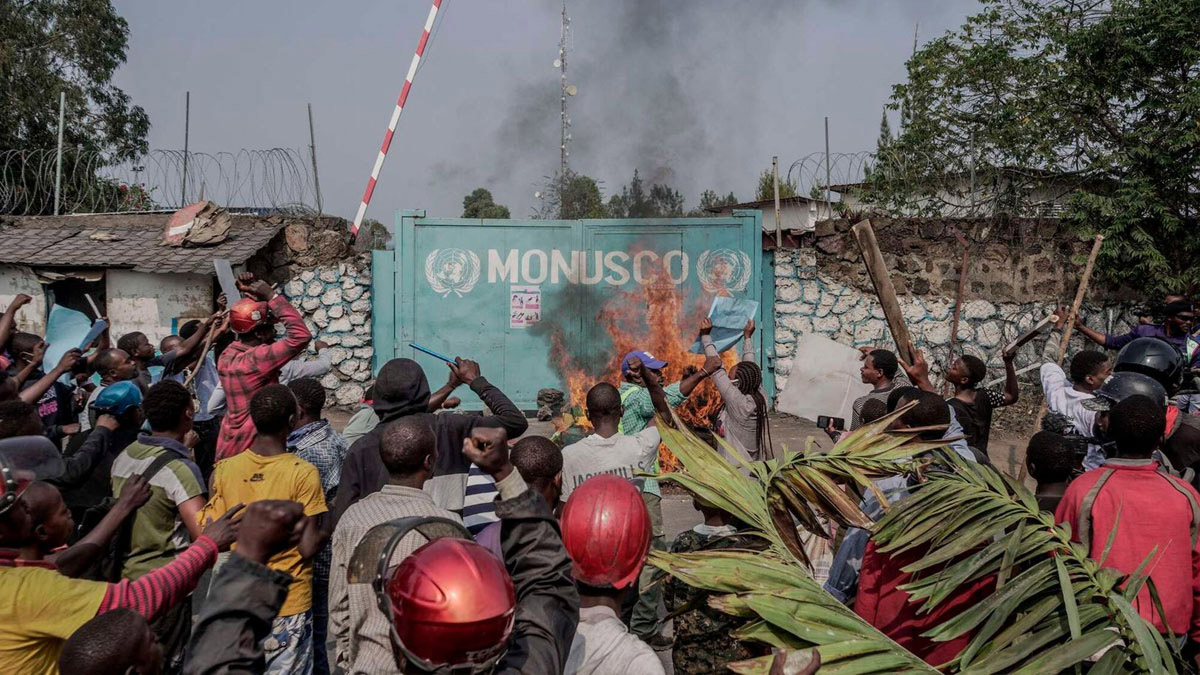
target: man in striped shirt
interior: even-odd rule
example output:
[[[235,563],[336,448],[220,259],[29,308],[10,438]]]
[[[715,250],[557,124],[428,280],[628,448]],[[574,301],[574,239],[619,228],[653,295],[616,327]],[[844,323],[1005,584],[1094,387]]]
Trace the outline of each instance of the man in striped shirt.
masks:
[[[191,395],[181,384],[169,380],[152,385],[143,402],[143,409],[151,431],[142,435],[119,454],[112,464],[112,494],[117,498],[130,477],[144,474],[156,463],[166,462],[149,477],[152,497],[138,511],[132,524],[129,549],[123,565],[122,577],[135,580],[173,561],[190,542],[199,538],[201,531],[198,515],[206,500],[206,491],[199,468],[191,458],[190,442],[194,444],[196,437],[192,430],[194,408]],[[191,600],[185,600],[157,620],[152,626],[164,648],[165,672],[174,672],[182,667],[183,654],[190,631]]]
[[[373,527],[397,518],[412,516],[432,516],[462,522],[458,515],[436,505],[431,496],[421,488],[433,474],[436,465],[437,440],[426,416],[412,415],[400,418],[384,427],[379,442],[379,455],[389,475],[388,481],[379,491],[369,494],[348,507],[333,532],[333,563],[330,581],[330,631],[337,641],[337,663],[342,670],[350,675],[400,672],[392,653],[389,620],[379,610],[374,590],[370,584],[347,584],[347,568],[355,548],[364,535]],[[390,562],[395,566],[428,540],[413,532],[398,544]]]

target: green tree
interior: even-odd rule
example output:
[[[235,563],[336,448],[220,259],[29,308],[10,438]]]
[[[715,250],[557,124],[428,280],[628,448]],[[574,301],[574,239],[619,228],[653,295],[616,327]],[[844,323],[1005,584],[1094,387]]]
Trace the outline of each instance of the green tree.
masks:
[[[725,196],[721,196],[715,190],[707,189],[702,192],[700,198],[698,206],[687,213],[688,216],[695,217],[702,217],[714,215],[708,210],[739,203],[736,197],[732,191]]]
[[[377,220],[370,218],[365,218],[360,227],[361,232],[355,245],[361,250],[387,250],[390,234],[386,226]]]
[[[607,206],[611,218],[635,218],[678,217],[683,215],[684,200],[680,192],[666,185],[655,183],[647,192],[636,168],[631,182],[622,188],[621,192],[612,196]]]
[[[140,106],[131,105],[129,96],[110,81],[116,69],[125,61],[129,32],[127,22],[116,13],[109,0],[25,0],[0,3],[0,149],[46,149],[56,147],[59,93],[65,91],[67,104],[64,146],[102,154],[110,162],[134,159],[147,151],[148,116]]]
[[[760,175],[756,189],[755,198],[756,201],[773,200],[775,195],[774,188],[774,175],[772,169],[765,169]],[[779,195],[781,199],[784,198],[793,197],[798,195],[798,187],[795,180],[789,180],[781,174],[779,184]]]
[[[538,218],[571,220],[604,218],[608,216],[599,182],[594,178],[569,170],[564,177],[556,176],[547,178],[544,187],[537,193],[542,202],[534,216]]]
[[[895,86],[889,108],[904,110],[905,124],[899,135],[880,151],[868,178],[870,200],[892,212],[936,215],[966,203],[984,213],[1036,214],[1039,203],[1067,204],[1063,217],[1082,234],[1106,234],[1097,274],[1150,292],[1183,291],[1200,276],[1200,237],[1195,236],[1200,209],[1200,87],[1200,4],[1192,0],[1120,0],[1080,3],[1069,0],[983,0],[983,9],[960,28],[926,44],[908,63],[908,81]]]
[[[482,187],[476,189],[470,194],[464,197],[462,218],[498,219],[507,219],[511,217],[510,210],[504,205],[496,204],[490,191]]]

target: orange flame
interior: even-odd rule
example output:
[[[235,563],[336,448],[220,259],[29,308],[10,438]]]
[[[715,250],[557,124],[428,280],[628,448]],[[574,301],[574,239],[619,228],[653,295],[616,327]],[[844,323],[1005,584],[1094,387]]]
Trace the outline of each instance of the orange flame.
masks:
[[[551,332],[551,357],[566,384],[566,406],[563,415],[554,422],[559,433],[572,425],[589,430],[591,426],[584,414],[586,392],[596,383],[604,381],[620,386],[620,365],[624,355],[634,350],[643,350],[668,363],[663,370],[666,384],[678,382],[702,366],[705,357],[689,351],[696,338],[700,321],[705,315],[710,301],[700,298],[686,308],[682,292],[658,264],[646,277],[649,282],[633,291],[619,291],[605,302],[593,318],[595,325],[602,327],[612,341],[614,352],[597,372],[588,372],[566,348],[561,329]],[[693,428],[712,428],[723,401],[710,380],[704,380],[676,411],[682,421]],[[660,466],[663,471],[678,469],[678,461],[664,446],[660,446]],[[736,364],[736,355],[730,350],[721,355],[727,369]]]

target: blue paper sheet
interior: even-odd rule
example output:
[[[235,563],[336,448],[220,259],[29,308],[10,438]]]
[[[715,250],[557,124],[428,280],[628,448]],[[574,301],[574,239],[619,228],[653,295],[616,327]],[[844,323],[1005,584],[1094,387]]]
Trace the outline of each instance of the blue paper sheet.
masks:
[[[92,321],[86,314],[55,304],[51,308],[47,322],[45,340],[50,344],[43,359],[43,369],[47,371],[51,370],[68,350],[77,348],[92,326]]]
[[[726,297],[715,297],[708,316],[713,321],[713,329],[710,336],[719,353],[734,347],[742,338],[743,330],[747,322],[754,318],[757,314],[759,303],[749,299]],[[702,354],[703,348],[698,338],[689,350],[693,353]]]

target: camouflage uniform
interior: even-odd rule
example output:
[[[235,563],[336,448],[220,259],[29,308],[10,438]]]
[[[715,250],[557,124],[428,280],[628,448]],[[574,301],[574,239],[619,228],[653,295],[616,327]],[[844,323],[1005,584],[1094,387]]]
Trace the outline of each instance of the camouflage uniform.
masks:
[[[746,620],[724,614],[708,605],[707,599],[712,593],[691,587],[673,577],[668,577],[665,589],[665,602],[669,612],[674,612],[692,602],[693,608],[673,618],[674,632],[673,658],[674,672],[680,675],[691,675],[707,673],[727,673],[726,664],[769,654],[770,650],[764,645],[740,642],[732,637],[731,633],[745,624]],[[715,536],[701,534],[692,529],[679,534],[670,547],[672,552],[681,553],[719,549],[762,549],[763,545],[760,539],[743,535]]]

